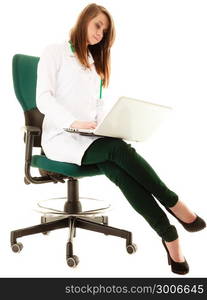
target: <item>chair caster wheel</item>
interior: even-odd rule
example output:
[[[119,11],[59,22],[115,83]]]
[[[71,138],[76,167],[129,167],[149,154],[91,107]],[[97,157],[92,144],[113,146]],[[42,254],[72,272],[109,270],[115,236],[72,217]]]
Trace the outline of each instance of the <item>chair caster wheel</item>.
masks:
[[[67,262],[68,266],[74,268],[78,265],[79,261],[79,260],[78,256],[74,255],[71,257],[67,258]]]
[[[49,231],[45,231],[47,232],[42,232],[43,235],[49,235]]]
[[[26,178],[25,176],[24,179],[24,183],[28,185],[31,183],[26,179]]]
[[[23,249],[23,244],[19,242],[20,243],[13,244],[11,247],[13,252],[18,253]]]
[[[128,246],[126,248],[128,253],[131,254],[135,253],[137,251],[137,247],[136,244],[133,243],[133,244],[126,245]]]

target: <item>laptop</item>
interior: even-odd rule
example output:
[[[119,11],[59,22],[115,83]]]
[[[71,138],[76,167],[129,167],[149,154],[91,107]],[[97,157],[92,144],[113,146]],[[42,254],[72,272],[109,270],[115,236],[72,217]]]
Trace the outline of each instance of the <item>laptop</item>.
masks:
[[[65,131],[90,136],[113,137],[138,142],[143,141],[149,138],[166,118],[172,110],[172,108],[167,106],[152,103],[137,99],[126,97],[120,97],[114,104],[111,108],[105,115],[95,129],[84,129],[68,128],[64,128]]]

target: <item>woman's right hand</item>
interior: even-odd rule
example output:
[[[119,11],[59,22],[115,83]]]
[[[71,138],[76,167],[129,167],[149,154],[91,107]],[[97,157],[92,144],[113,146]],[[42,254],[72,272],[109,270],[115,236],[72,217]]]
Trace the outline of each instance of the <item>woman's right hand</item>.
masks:
[[[78,121],[79,120],[75,121],[70,125],[71,128],[84,129],[95,129],[97,125],[97,123],[96,122],[92,122]]]

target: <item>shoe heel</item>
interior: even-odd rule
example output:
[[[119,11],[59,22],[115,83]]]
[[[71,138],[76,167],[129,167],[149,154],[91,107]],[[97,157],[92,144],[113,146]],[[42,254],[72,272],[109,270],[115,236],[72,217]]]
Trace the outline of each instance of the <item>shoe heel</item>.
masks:
[[[169,252],[166,245],[165,244],[164,240],[162,238],[162,243],[167,253],[168,265],[171,265],[171,268],[172,272],[178,274],[183,275],[188,273],[189,271],[189,266],[186,260],[186,258],[184,262],[176,262],[171,259]]]
[[[163,239],[162,238],[162,243],[167,253],[168,266],[169,265],[171,265],[171,258],[169,254],[169,252],[167,248]]]
[[[168,261],[168,265],[171,265],[171,259],[168,253],[167,255]]]

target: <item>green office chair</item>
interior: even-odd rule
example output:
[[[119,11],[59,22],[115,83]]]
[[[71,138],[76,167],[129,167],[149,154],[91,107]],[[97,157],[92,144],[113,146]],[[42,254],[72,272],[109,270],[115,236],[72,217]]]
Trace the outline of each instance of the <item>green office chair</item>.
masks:
[[[79,260],[77,256],[73,254],[73,239],[76,233],[76,228],[80,228],[98,232],[108,235],[112,235],[126,239],[126,249],[129,254],[136,252],[136,245],[132,243],[132,233],[128,231],[108,226],[108,217],[99,214],[108,209],[108,207],[85,211],[83,212],[79,196],[78,179],[83,177],[103,175],[96,165],[87,165],[80,166],[75,164],[55,161],[47,158],[44,153],[41,147],[41,132],[44,115],[40,112],[36,106],[36,90],[37,68],[39,57],[17,54],[13,57],[12,65],[13,77],[13,83],[16,96],[23,109],[25,118],[24,135],[24,141],[26,145],[25,158],[25,174],[24,181],[26,185],[31,183],[38,184],[53,182],[55,183],[60,182],[64,183],[67,179],[67,196],[65,202],[61,211],[56,209],[49,208],[47,212],[43,211],[40,224],[30,227],[16,230],[11,232],[11,247],[14,252],[20,252],[23,247],[22,243],[17,242],[17,238],[33,234],[40,233],[46,234],[52,230],[69,227],[69,239],[66,245],[66,260],[69,267],[74,267],[78,264]],[[38,168],[40,175],[38,178],[31,175],[31,167]],[[40,155],[32,155],[33,147],[38,147],[40,150]],[[46,209],[48,208],[40,205],[41,208]]]

